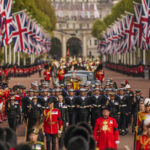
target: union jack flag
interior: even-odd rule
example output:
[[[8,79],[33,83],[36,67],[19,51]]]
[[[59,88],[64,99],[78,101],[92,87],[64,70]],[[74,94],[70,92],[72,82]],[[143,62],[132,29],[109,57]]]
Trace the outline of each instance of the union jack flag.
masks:
[[[30,19],[28,22],[28,31],[27,32],[29,45],[29,49],[28,53],[32,54],[34,52],[35,42],[34,38],[33,37],[33,23]]]
[[[2,46],[7,46],[12,40],[12,31],[13,33],[12,20],[13,20],[12,17],[12,0],[0,0],[0,25],[1,25],[0,32],[2,39]]]
[[[126,38],[124,48],[124,52],[131,52],[136,50],[134,40],[134,16],[130,14],[126,14],[126,18],[125,22],[126,20],[125,26],[126,24],[125,35],[126,33]]]
[[[19,14],[18,14],[14,17],[13,24],[14,29],[13,34],[14,49],[17,53],[17,51],[23,52],[25,51],[29,48],[28,45],[27,30],[27,24],[25,22],[25,13],[21,13]]]
[[[141,21],[142,9],[142,5],[134,2],[134,34],[135,46],[138,46],[140,48],[142,44],[142,26]]]
[[[149,28],[149,22],[150,8],[150,1],[148,0],[142,0],[142,15],[141,19],[142,29],[142,43],[141,48],[147,50],[149,49],[148,42],[149,44],[149,34],[148,36]]]

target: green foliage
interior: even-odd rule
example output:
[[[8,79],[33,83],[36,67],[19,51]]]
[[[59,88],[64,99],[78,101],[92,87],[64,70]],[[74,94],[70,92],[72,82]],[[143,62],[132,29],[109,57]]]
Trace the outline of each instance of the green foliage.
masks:
[[[134,8],[133,1],[139,3],[141,3],[141,0],[121,0],[121,1],[114,6],[113,5],[112,12],[112,13],[104,18],[103,21],[97,20],[94,22],[92,30],[92,35],[95,37],[100,39],[101,37],[102,32],[105,30],[111,25],[119,18],[121,18],[121,15],[124,15],[126,10],[128,12],[134,13]]]
[[[45,30],[46,30],[50,33],[53,33],[51,32],[55,29],[56,23],[56,18],[54,8],[53,8],[48,0],[15,0],[15,3],[13,8],[13,12],[22,11],[20,10],[27,9],[27,13],[28,11],[31,15],[33,19],[36,19],[37,23],[41,24],[41,26],[43,26]]]
[[[94,37],[101,38],[101,34],[102,32],[105,28],[105,23],[99,19],[100,20],[95,21],[95,23],[93,25],[92,30],[92,34]]]
[[[61,48],[61,42],[56,38],[52,38],[51,41],[51,48],[50,52],[49,52],[51,56],[57,57],[61,57],[61,50],[62,46]]]

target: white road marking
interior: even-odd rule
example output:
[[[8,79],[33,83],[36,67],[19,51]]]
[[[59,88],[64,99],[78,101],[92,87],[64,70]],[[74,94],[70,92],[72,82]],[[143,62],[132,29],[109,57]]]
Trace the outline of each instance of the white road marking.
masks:
[[[126,150],[131,150],[128,145],[126,145],[124,146]]]

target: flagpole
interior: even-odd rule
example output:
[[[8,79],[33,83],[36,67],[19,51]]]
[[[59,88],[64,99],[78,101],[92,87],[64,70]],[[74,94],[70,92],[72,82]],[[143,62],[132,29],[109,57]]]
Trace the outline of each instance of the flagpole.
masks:
[[[20,66],[20,52],[18,52],[18,66]]]
[[[18,14],[23,13],[21,12],[26,12],[27,10],[25,8],[24,10],[13,13],[12,15],[15,16]]]
[[[7,46],[5,46],[4,49],[5,61],[4,61],[6,65],[7,63]]]
[[[13,49],[13,64],[16,64],[16,54],[15,56],[16,52],[15,54],[15,49]]]
[[[9,44],[9,63],[11,66],[11,44]]]
[[[146,65],[146,50],[143,50],[143,65]]]

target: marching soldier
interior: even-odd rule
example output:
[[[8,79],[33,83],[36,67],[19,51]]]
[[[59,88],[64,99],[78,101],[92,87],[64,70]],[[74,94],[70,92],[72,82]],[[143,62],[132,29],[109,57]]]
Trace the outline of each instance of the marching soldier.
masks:
[[[50,82],[51,76],[51,71],[47,68],[44,72],[43,76],[44,74],[44,77],[45,81]]]
[[[56,150],[56,138],[58,133],[61,134],[63,129],[62,121],[61,116],[60,110],[59,110],[55,108],[54,107],[54,103],[53,99],[49,99],[48,106],[49,108],[44,110],[43,115],[43,126],[46,137],[46,146],[47,150],[50,150],[50,145],[52,145],[52,150]],[[53,142],[52,143],[52,144],[49,143]]]
[[[126,135],[127,133],[127,118],[129,110],[127,109],[129,109],[128,106],[128,100],[126,95],[125,94],[125,89],[124,88],[120,88],[120,96],[119,94],[120,100],[120,123],[119,121],[120,125],[120,131],[121,129],[120,134],[122,135]]]
[[[94,95],[91,96],[91,102],[90,100],[91,110],[91,121],[93,129],[94,129],[96,121],[101,115],[102,101],[101,96],[100,98],[100,93],[99,88],[95,88],[94,91],[93,95],[94,93]]]
[[[78,112],[77,117],[79,117],[79,122],[84,121],[84,122],[88,122],[89,120],[88,121],[89,117],[89,104],[90,106],[89,101],[89,97],[87,95],[87,89],[83,88],[81,89],[80,90],[80,96],[77,97],[76,105],[77,107],[77,114]]]
[[[64,96],[60,95],[58,97],[58,102],[56,108],[58,108],[60,111],[63,124],[63,130],[62,134],[59,138],[59,150],[62,150],[63,146],[63,138],[62,138],[65,131],[65,129],[69,124],[68,120],[69,122],[68,113],[67,106],[63,99],[63,97]]]
[[[108,106],[110,110],[110,116],[116,119],[117,123],[119,123],[119,117],[120,113],[119,102],[116,98],[115,100],[115,95],[116,94],[112,93],[110,95],[110,100]]]
[[[43,110],[44,112],[44,109],[48,108],[48,101],[49,97],[48,94],[48,90],[47,89],[43,89],[41,92],[40,102]]]
[[[27,126],[28,130],[28,131],[33,128],[33,127],[36,123],[38,119],[39,121],[41,118],[42,110],[41,105],[38,101],[37,97],[33,97],[32,100],[32,102],[27,106],[28,110],[27,114],[28,120],[28,125],[27,123],[28,127]],[[27,141],[28,139],[28,132],[27,134]]]
[[[146,127],[146,135],[142,135],[137,142],[136,146],[136,150],[149,150],[150,148],[150,117],[148,117],[144,120],[144,124]]]
[[[137,121],[137,128],[136,126],[137,130],[137,134],[140,135],[142,134],[143,130],[143,126],[144,120],[148,117],[146,116],[150,116],[150,99],[148,98],[147,97],[144,101],[144,105],[145,105],[144,111],[140,111],[142,112],[138,114]]]
[[[62,83],[64,76],[66,72],[65,70],[65,66],[61,66],[57,73],[57,77],[60,83]]]
[[[132,106],[133,116],[133,125],[132,130],[134,131],[137,121],[137,115],[139,111],[140,102],[143,101],[144,101],[144,99],[141,95],[141,91],[140,90],[136,90],[135,92],[135,96],[133,100]]]
[[[31,103],[34,96],[34,90],[33,89],[29,89],[28,92],[28,93],[22,100],[22,110],[23,116],[26,121],[27,117],[27,114],[28,110],[27,105],[28,107]]]
[[[76,98],[75,93],[74,89],[69,89],[68,93],[69,91],[69,97],[68,95],[65,99],[65,102],[68,108],[69,121],[69,125],[76,124],[77,117],[76,119],[77,115],[76,102],[76,100],[77,96]]]
[[[17,120],[20,116],[20,110],[19,105],[15,104],[15,98],[13,95],[10,100],[11,101],[7,101],[5,108],[5,110],[8,120],[9,127],[15,131],[16,131],[17,125]]]

